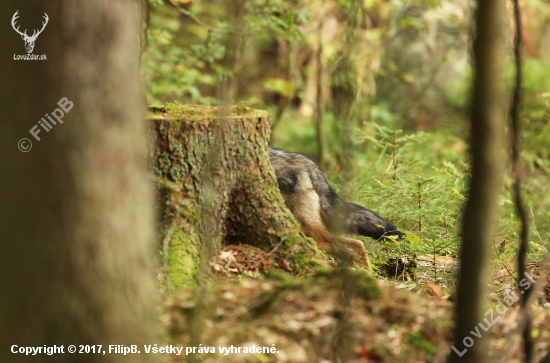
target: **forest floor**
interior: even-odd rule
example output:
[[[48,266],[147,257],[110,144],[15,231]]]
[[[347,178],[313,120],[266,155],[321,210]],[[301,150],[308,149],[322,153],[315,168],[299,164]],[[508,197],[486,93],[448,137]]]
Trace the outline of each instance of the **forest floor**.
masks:
[[[262,250],[246,245],[224,246],[209,263],[214,275],[205,284],[196,289],[163,294],[163,323],[168,332],[167,343],[184,347],[183,354],[171,356],[171,362],[293,362],[323,363],[338,362],[444,362],[453,345],[452,320],[454,297],[444,292],[449,291],[446,281],[430,275],[435,266],[457,265],[452,257],[424,256],[415,272],[400,270],[397,279],[372,277],[362,271],[333,267],[338,262],[327,257],[327,268],[306,279],[290,276],[291,266],[284,260],[277,261]],[[462,353],[466,348],[463,342],[477,344],[480,335],[488,338],[490,355],[497,362],[521,362],[522,346],[518,330],[520,290],[515,292],[513,277],[501,268],[496,268],[487,301],[489,307],[485,320],[472,329],[471,336],[458,338],[455,349]],[[535,362],[539,362],[550,347],[550,279],[544,283],[531,284],[538,297],[533,304],[533,333],[536,351]],[[467,352],[463,361],[468,361]]]

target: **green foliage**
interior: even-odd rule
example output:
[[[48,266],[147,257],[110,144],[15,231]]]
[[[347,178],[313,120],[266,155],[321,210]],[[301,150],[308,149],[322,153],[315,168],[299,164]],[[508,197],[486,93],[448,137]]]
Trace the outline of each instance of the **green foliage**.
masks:
[[[220,86],[225,79],[235,77],[235,67],[227,60],[233,56],[231,52],[237,52],[240,60],[248,55],[247,49],[250,44],[269,44],[279,37],[289,42],[300,42],[303,38],[302,24],[308,20],[306,13],[294,8],[289,1],[243,1],[237,9],[231,8],[223,1],[216,1],[209,4],[195,3],[182,15],[179,9],[160,1],[150,1],[151,9],[149,26],[147,32],[147,49],[143,57],[143,67],[146,83],[149,87],[147,94],[149,105],[159,105],[175,99],[185,102],[196,102],[215,105],[221,101],[215,95],[215,88]],[[267,91],[273,89],[285,95],[289,95],[288,85],[277,83],[273,80],[265,82]],[[233,19],[232,11],[240,11],[239,19]],[[263,71],[247,68],[249,75]]]
[[[425,336],[421,332],[416,332],[411,335],[405,337],[405,340],[410,344],[430,354],[434,354],[436,350],[437,346],[439,342],[436,340],[431,339]]]
[[[362,184],[360,201],[391,221],[407,232],[409,236],[407,242],[391,241],[383,242],[384,254],[391,248],[392,253],[403,254],[456,254],[458,250],[460,214],[465,199],[468,165],[463,162],[460,152],[462,143],[451,135],[419,133],[404,136],[401,130],[394,130],[371,123],[367,131],[363,131],[358,138],[360,142],[366,142],[370,152],[356,179]],[[449,145],[458,145],[456,149],[449,149]]]
[[[148,47],[143,57],[144,75],[149,88],[147,93],[149,105],[161,105],[168,100],[183,99],[209,104],[217,103],[213,97],[203,96],[201,88],[205,86],[215,86],[226,72],[223,67],[215,66],[224,58],[225,48],[221,42],[227,30],[203,34],[202,29],[191,26],[183,27],[178,17],[178,12],[163,3],[151,3],[152,7],[149,27],[147,33],[147,39]]]
[[[524,102],[521,114],[521,120],[523,127],[524,140],[522,156],[526,167],[526,172],[524,176],[524,193],[531,225],[531,246],[534,253],[540,256],[547,247],[550,236],[550,193],[548,193],[548,176],[550,172],[550,160],[548,151],[550,147],[550,62],[527,58],[524,65]],[[505,196],[511,201],[512,197],[510,193]],[[513,209],[508,211],[513,214]]]
[[[330,182],[340,194],[369,208],[393,222],[408,235],[407,241],[389,240],[368,244],[374,265],[384,263],[390,258],[405,255],[459,255],[462,211],[466,201],[471,170],[465,142],[455,135],[444,131],[425,133],[404,134],[401,130],[395,130],[370,122],[357,131],[356,142],[363,147],[364,153],[359,155],[351,179],[341,184],[337,171],[327,172]],[[511,180],[508,176],[500,201],[502,209],[494,245],[495,262],[510,265],[516,253],[518,236],[518,226],[511,197]],[[531,258],[539,259],[546,253],[549,237],[545,226],[539,226],[537,231],[532,228]],[[548,180],[545,176],[539,179],[535,177],[527,180],[527,194],[541,196],[540,192],[531,191],[530,185]],[[540,202],[542,209],[549,210],[550,202]],[[288,138],[292,139],[295,135],[291,132]],[[533,206],[532,201],[528,201],[528,207]]]

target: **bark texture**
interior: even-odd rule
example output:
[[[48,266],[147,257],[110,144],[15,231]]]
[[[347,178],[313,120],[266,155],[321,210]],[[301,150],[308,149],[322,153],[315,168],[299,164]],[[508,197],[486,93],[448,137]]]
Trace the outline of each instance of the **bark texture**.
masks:
[[[158,187],[161,209],[161,224],[165,234],[163,250],[168,285],[172,287],[195,286],[205,270],[212,252],[224,243],[245,243],[271,250],[277,248],[276,254],[288,262],[294,273],[307,274],[313,267],[321,265],[320,259],[322,255],[314,241],[305,237],[301,232],[298,224],[286,207],[278,189],[275,175],[269,161],[270,118],[268,113],[237,106],[230,108],[221,107],[169,105],[149,115],[153,125],[151,132],[153,148],[154,172]]]
[[[461,264],[457,295],[457,312],[455,332],[455,349],[450,354],[448,362],[488,362],[487,334],[482,334],[479,339],[473,336],[470,332],[475,330],[479,323],[483,323],[486,309],[487,285],[489,280],[490,256],[490,247],[493,241],[498,211],[498,200],[501,188],[505,157],[504,146],[504,133],[506,122],[504,102],[503,61],[504,56],[505,4],[499,0],[478,1],[476,24],[477,33],[474,45],[475,72],[471,116],[471,129],[472,177],[469,196],[464,212],[463,231],[463,241],[461,251]]]
[[[111,344],[155,344],[158,317],[154,305],[155,288],[153,276],[154,244],[153,185],[147,177],[146,129],[142,122],[145,110],[142,106],[138,72],[140,23],[135,2],[128,0],[113,2],[105,0],[54,0],[49,1],[1,1],[0,6],[4,24],[0,30],[5,56],[1,57],[2,86],[0,90],[0,103],[3,114],[0,132],[0,186],[3,192],[0,213],[0,349],[0,362],[146,362],[156,358],[145,354],[68,354],[68,345],[102,345],[103,351]],[[19,9],[21,29],[40,29],[45,12],[50,21],[35,42],[34,54],[48,56],[44,61],[15,61],[10,54],[25,54],[23,39],[9,26],[9,18]],[[38,142],[29,132],[45,114],[53,114],[63,96],[75,104],[50,131],[40,130]],[[11,353],[12,344],[22,347],[64,346],[64,354],[29,356]],[[20,138],[29,138],[33,148],[25,153],[17,150]]]

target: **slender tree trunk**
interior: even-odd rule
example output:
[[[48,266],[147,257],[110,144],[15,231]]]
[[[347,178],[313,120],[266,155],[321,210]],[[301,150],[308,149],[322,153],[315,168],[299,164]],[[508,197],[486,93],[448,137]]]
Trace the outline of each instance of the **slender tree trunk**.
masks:
[[[498,210],[498,198],[500,193],[505,156],[504,149],[505,110],[503,106],[503,70],[502,63],[503,53],[504,11],[504,2],[497,0],[478,1],[476,29],[477,33],[474,43],[475,71],[471,116],[471,146],[473,171],[468,200],[464,213],[463,230],[463,241],[461,253],[461,264],[457,300],[457,312],[455,332],[455,343],[449,357],[449,362],[466,362],[474,363],[487,361],[487,334],[482,334],[480,339],[470,334],[483,319],[485,311],[486,287],[489,278],[490,258],[490,246],[493,240]]]
[[[341,168],[340,179],[345,186],[349,180],[353,177],[355,162],[355,149],[353,141],[353,134],[355,130],[357,114],[354,109],[357,97],[358,83],[358,78],[357,69],[354,58],[354,43],[360,41],[356,35],[358,23],[358,17],[360,17],[362,6],[361,1],[353,0],[349,2],[350,9],[346,13],[347,18],[346,23],[346,28],[343,34],[344,46],[339,60],[330,76],[330,87],[332,99],[332,107],[335,119],[334,128],[336,139],[339,144],[335,152],[337,161]],[[341,194],[345,198],[349,197],[348,192],[345,187]]]
[[[341,179],[345,183],[350,180],[354,163],[354,148],[352,136],[354,125],[354,113],[353,109],[357,88],[355,67],[349,58],[349,54],[345,54],[338,64],[334,72],[331,77],[331,91],[333,103],[333,110],[336,121],[334,125],[336,138],[340,146],[336,152],[336,158],[342,169]],[[343,198],[349,197],[344,193]]]
[[[315,96],[315,107],[314,111],[315,127],[315,133],[317,137],[318,155],[319,164],[322,169],[326,167],[327,157],[327,141],[325,135],[325,125],[324,121],[326,108],[325,99],[325,78],[323,75],[325,71],[325,64],[323,56],[323,36],[324,20],[319,20],[319,27],[317,31],[317,48],[315,54],[315,83],[316,87]]]
[[[327,157],[327,150],[326,139],[324,129],[324,116],[326,109],[324,89],[325,89],[324,74],[325,69],[324,65],[322,32],[323,28],[323,21],[321,20],[319,25],[318,38],[318,47],[316,51],[316,56],[315,60],[316,66],[315,72],[316,94],[314,116],[317,142],[318,146],[318,163],[322,168],[325,166]]]
[[[225,44],[225,54],[222,62],[223,66],[228,73],[224,75],[221,83],[218,89],[218,98],[226,103],[230,103],[238,96],[239,86],[238,73],[239,63],[244,44],[244,38],[242,29],[245,12],[245,3],[241,0],[231,0],[226,3],[226,8],[227,20],[232,30],[227,34]]]
[[[156,315],[154,307],[153,250],[153,197],[146,166],[146,144],[138,71],[140,23],[137,4],[133,1],[79,0],[54,0],[47,2],[1,1],[0,8],[5,24],[0,30],[5,56],[0,59],[2,78],[0,101],[3,117],[0,127],[0,187],[3,192],[0,207],[0,342],[0,362],[28,362],[33,360],[24,354],[11,354],[13,344],[22,347],[64,346],[64,354],[41,355],[33,361],[76,362],[147,362],[153,357],[144,354],[142,344],[156,343]],[[46,54],[47,61],[12,60],[11,54],[25,54],[22,38],[5,22],[17,11],[23,28],[40,28],[44,13],[48,14],[49,22],[37,39],[33,54]],[[110,344],[137,345],[143,353],[126,356],[119,354],[68,354],[68,344],[81,345],[101,345],[104,351]],[[41,117],[53,127],[48,132],[37,124]],[[45,114],[61,117],[55,125]],[[29,133],[35,125],[39,141]],[[26,138],[19,146],[29,152],[18,151],[18,140]]]
[[[520,115],[523,99],[523,78],[522,59],[523,37],[521,17],[521,12],[519,0],[513,0],[514,10],[515,33],[514,50],[514,54],[516,70],[515,81],[516,82],[512,98],[511,115],[510,113],[511,125],[512,164],[515,180],[513,187],[517,218],[521,224],[518,254],[518,287],[522,290],[522,312],[525,325],[522,334],[524,343],[525,363],[531,363],[534,361],[534,344],[531,329],[531,308],[529,302],[533,289],[524,290],[519,284],[527,272],[527,255],[529,251],[529,224],[522,194],[522,189],[523,175],[521,155],[523,138]]]

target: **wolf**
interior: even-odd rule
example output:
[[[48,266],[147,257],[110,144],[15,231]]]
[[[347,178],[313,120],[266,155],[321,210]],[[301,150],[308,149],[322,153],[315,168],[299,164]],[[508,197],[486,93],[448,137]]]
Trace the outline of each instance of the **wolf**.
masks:
[[[275,148],[270,148],[269,157],[275,172],[279,189],[285,201],[287,207],[299,222],[304,233],[315,240],[321,249],[334,256],[349,263],[357,262],[371,271],[372,269],[365,247],[361,241],[336,235],[335,233],[357,234],[373,238],[377,240],[391,236],[396,236],[400,239],[404,238],[405,234],[397,230],[396,226],[365,207],[344,200],[331,188],[319,167],[311,159],[304,155]]]

